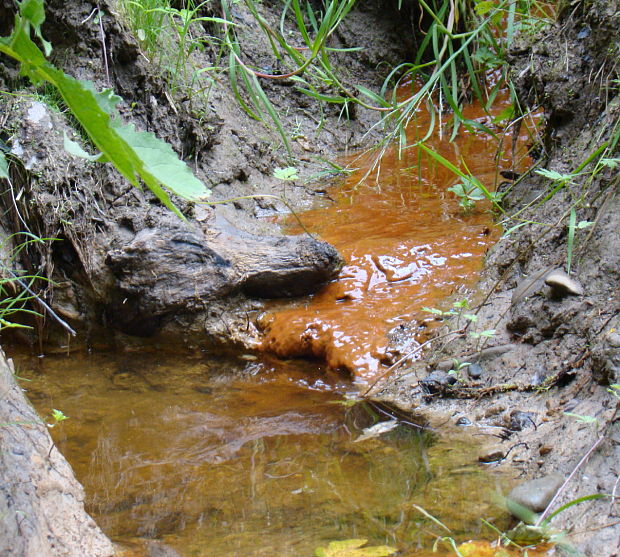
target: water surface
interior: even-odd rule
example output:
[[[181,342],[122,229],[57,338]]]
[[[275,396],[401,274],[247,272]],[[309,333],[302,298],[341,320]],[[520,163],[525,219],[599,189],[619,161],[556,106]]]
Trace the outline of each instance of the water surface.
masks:
[[[87,508],[108,535],[141,554],[143,542],[151,540],[167,544],[183,556],[262,556],[303,557],[332,540],[367,538],[371,543],[396,545],[405,555],[422,555],[429,550],[439,529],[413,506],[418,505],[445,523],[460,540],[481,536],[480,516],[503,523],[507,514],[492,501],[503,479],[476,463],[476,438],[463,431],[445,437],[403,426],[378,438],[355,443],[361,429],[374,423],[376,410],[342,404],[344,395],[355,390],[352,384],[313,364],[284,363],[217,357],[176,357],[147,354],[74,354],[70,356],[18,357],[17,364],[22,384],[41,415],[49,417],[53,408],[60,409],[70,418],[50,430],[59,450],[66,456],[87,493]]]

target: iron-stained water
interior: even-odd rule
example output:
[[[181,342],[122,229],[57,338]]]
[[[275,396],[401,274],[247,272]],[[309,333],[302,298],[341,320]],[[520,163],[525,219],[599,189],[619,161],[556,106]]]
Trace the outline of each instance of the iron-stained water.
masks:
[[[429,315],[423,308],[441,306],[447,297],[474,286],[486,252],[499,238],[488,201],[479,201],[472,210],[466,211],[459,206],[460,199],[447,189],[461,182],[462,178],[422,150],[411,146],[401,151],[391,146],[378,161],[373,151],[350,162],[356,171],[329,190],[332,200],[299,215],[306,228],[338,249],[347,262],[339,277],[314,296],[281,304],[262,323],[266,333],[262,348],[283,357],[317,356],[335,369],[346,369],[362,382],[369,382],[381,374],[391,362],[387,332],[402,323],[417,322],[423,326]],[[528,147],[532,142],[532,124],[510,125],[501,116],[511,106],[508,91],[501,91],[489,113],[477,102],[464,107],[463,116],[470,121],[469,127],[461,125],[453,142],[448,141],[452,130],[447,116],[440,127],[435,121],[434,132],[424,143],[466,175],[472,174],[493,193],[502,181],[501,171],[522,171],[529,166]],[[423,105],[407,127],[408,144],[413,145],[424,137],[431,124],[431,114]],[[490,129],[495,135],[482,131],[480,125]]]

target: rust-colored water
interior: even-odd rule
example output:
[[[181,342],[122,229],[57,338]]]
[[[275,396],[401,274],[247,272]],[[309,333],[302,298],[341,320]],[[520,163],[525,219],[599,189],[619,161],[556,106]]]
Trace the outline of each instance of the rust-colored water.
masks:
[[[330,367],[350,370],[357,379],[370,380],[380,372],[388,360],[386,332],[402,322],[426,320],[422,308],[436,306],[458,289],[474,285],[485,254],[498,237],[487,203],[479,203],[475,211],[464,212],[454,194],[446,189],[460,181],[458,176],[416,148],[399,154],[393,147],[383,156],[377,169],[370,171],[376,158],[371,154],[353,161],[358,170],[329,192],[335,202],[300,214],[300,218],[309,230],[335,246],[348,262],[339,277],[316,295],[301,302],[294,302],[263,320],[265,331],[263,348],[282,357],[312,356],[326,361]],[[513,130],[504,130],[491,120],[509,106],[508,92],[502,90],[488,115],[479,104],[471,104],[463,110],[464,117],[484,124],[495,131],[496,138],[484,132],[461,127],[454,142],[447,141],[452,129],[444,123],[442,138],[436,131],[426,145],[463,170],[475,176],[492,192],[500,180],[499,170],[523,170],[527,165],[527,145],[531,139],[526,125],[513,142]],[[424,136],[429,126],[430,114],[422,107],[407,129],[408,141],[412,143]]]
[[[336,375],[305,363],[288,364],[213,357],[193,359],[152,355],[75,355],[38,358],[23,356],[16,360],[23,387],[41,415],[49,417],[55,407],[70,417],[50,430],[59,450],[66,456],[86,491],[87,508],[110,537],[133,550],[124,554],[145,557],[144,547],[160,542],[171,547],[182,557],[308,557],[334,539],[368,538],[371,545],[390,543],[408,557],[427,555],[440,529],[413,506],[420,506],[451,528],[457,540],[495,535],[480,525],[481,515],[505,528],[507,512],[495,503],[494,496],[504,481],[477,463],[476,440],[464,431],[440,437],[401,426],[378,438],[355,443],[361,428],[373,423],[367,411],[342,405],[342,394],[356,389]]]

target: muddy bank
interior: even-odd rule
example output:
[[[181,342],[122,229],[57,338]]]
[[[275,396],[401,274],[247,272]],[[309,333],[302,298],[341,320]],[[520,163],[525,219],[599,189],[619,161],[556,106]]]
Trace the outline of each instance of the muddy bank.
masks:
[[[55,446],[49,434],[46,423],[40,418],[27,400],[22,389],[16,382],[12,364],[0,351],[0,391],[3,397],[0,409],[0,468],[2,475],[2,484],[0,491],[0,554],[7,557],[35,556],[40,557],[110,557],[114,552],[111,543],[84,509],[84,490],[74,477],[70,466]]]
[[[616,165],[597,162],[602,158],[617,159],[620,112],[618,89],[609,79],[617,79],[620,9],[618,2],[593,2],[564,9],[556,22],[534,37],[521,36],[510,52],[514,78],[524,106],[542,105],[547,123],[537,166],[570,176],[564,187],[531,173],[513,185],[503,203],[509,215],[519,211],[520,220],[510,221],[504,228],[526,223],[497,244],[489,255],[477,307],[478,321],[464,329],[463,318],[448,319],[439,333],[454,333],[436,341],[423,362],[401,369],[381,394],[426,416],[442,416],[459,425],[473,427],[488,438],[489,448],[480,456],[517,471],[521,478],[537,477],[559,471],[565,479],[596,444],[595,450],[572,478],[556,502],[556,507],[580,497],[598,492],[609,495],[605,499],[578,505],[558,515],[553,524],[569,534],[568,541],[592,556],[616,556],[620,540],[618,485],[620,454],[619,393],[609,386],[620,382],[620,235],[619,173]],[[572,278],[579,283],[572,293],[544,282],[551,270],[566,269],[570,252]],[[488,338],[479,334],[493,330]]]

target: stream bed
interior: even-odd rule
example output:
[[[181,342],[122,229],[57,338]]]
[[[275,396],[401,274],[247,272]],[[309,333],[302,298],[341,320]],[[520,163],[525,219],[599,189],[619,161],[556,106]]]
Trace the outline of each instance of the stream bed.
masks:
[[[225,357],[206,355],[194,358],[154,354],[76,354],[39,357],[13,354],[22,385],[42,417],[52,424],[51,411],[59,408],[68,418],[50,429],[57,447],[70,462],[87,495],[87,509],[111,538],[132,551],[125,555],[170,555],[153,552],[153,544],[165,544],[183,556],[309,556],[330,541],[364,537],[371,543],[397,546],[403,555],[426,555],[441,530],[415,506],[422,508],[451,528],[457,540],[493,536],[481,530],[480,516],[500,526],[508,519],[496,496],[506,484],[502,477],[477,464],[477,438],[462,428],[440,435],[405,424],[379,437],[357,442],[362,429],[387,416],[367,405],[348,406],[345,395],[357,392],[353,384],[314,364],[255,360],[248,355]]]
[[[389,148],[375,168],[372,156],[357,160],[359,171],[327,191],[328,202],[300,215],[314,233],[335,245],[348,261],[339,278],[313,297],[276,308],[280,310],[264,319],[264,350],[281,358],[266,355],[201,353],[196,356],[125,352],[15,357],[24,388],[40,414],[51,422],[54,408],[70,417],[53,426],[52,436],[86,490],[87,508],[104,531],[124,548],[124,557],[152,555],[305,557],[335,540],[364,538],[372,545],[389,544],[405,556],[430,555],[438,535],[460,540],[493,538],[494,532],[481,524],[481,517],[501,528],[509,521],[499,496],[506,491],[505,479],[478,463],[479,443],[475,428],[442,427],[441,434],[404,422],[385,434],[360,441],[364,429],[391,418],[375,403],[350,404],[362,384],[373,380],[390,362],[387,332],[400,324],[418,322],[421,332],[430,324],[424,306],[433,307],[474,284],[484,256],[498,236],[487,202],[465,211],[448,188],[459,183],[460,179],[444,164],[413,148],[401,153]],[[498,119],[509,102],[505,91],[489,113],[471,104],[462,111],[472,126],[461,129],[455,143],[444,141],[451,128],[446,124],[425,144],[446,160],[474,175],[492,191],[500,185],[502,169],[515,175],[527,166],[528,127],[503,129]],[[409,144],[424,136],[434,118],[422,107],[408,125]],[[479,130],[480,125],[493,128],[495,137]],[[310,356],[310,361],[284,359]]]

